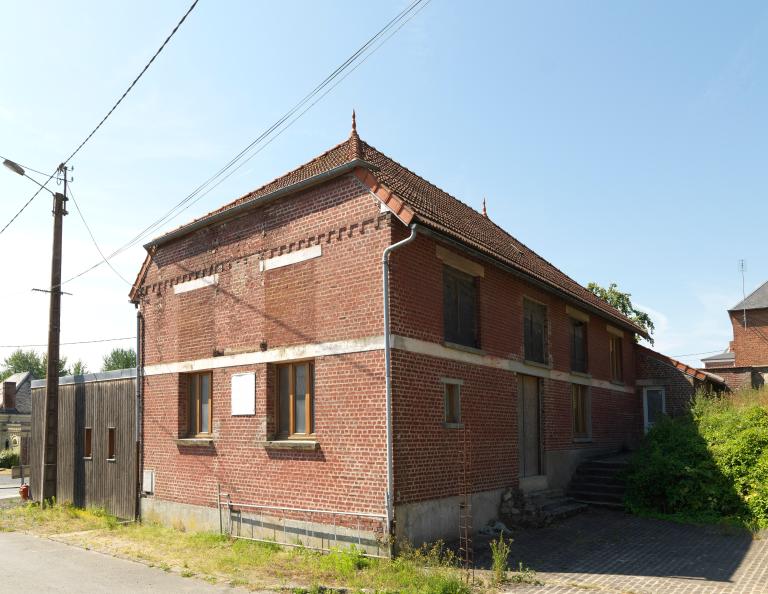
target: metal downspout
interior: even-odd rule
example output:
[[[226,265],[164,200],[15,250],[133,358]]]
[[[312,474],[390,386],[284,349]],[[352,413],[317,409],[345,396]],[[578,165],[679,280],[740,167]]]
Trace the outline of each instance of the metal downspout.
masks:
[[[139,520],[141,516],[141,501],[143,458],[142,410],[143,382],[143,360],[142,351],[143,319],[141,311],[141,304],[137,305],[136,330],[136,389],[135,393],[136,405],[135,403],[136,411],[135,445],[136,451],[136,500],[135,519]]]
[[[382,256],[383,284],[384,335],[385,371],[386,439],[387,457],[387,486],[386,499],[387,533],[390,537],[390,548],[393,544],[392,539],[392,527],[394,518],[393,493],[393,446],[392,423],[392,389],[391,366],[391,348],[389,294],[389,269],[388,258],[391,252],[413,241],[417,235],[417,230],[415,224],[410,226],[411,234],[407,238],[389,246],[385,249]]]

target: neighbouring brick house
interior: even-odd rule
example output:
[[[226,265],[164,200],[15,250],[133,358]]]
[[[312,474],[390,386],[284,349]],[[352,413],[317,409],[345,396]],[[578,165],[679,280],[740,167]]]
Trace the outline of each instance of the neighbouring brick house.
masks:
[[[457,536],[462,485],[472,491],[475,528],[497,516],[501,494],[509,487],[535,490],[566,485],[576,465],[584,458],[633,446],[643,434],[643,406],[637,383],[635,337],[644,331],[484,216],[402,166],[360,139],[353,124],[351,136],[319,157],[227,205],[152,241],[131,295],[141,320],[139,360],[142,415],[143,515],[218,528],[217,490],[244,504],[390,515],[397,535],[419,541]],[[390,341],[384,340],[385,278],[388,283]],[[382,276],[384,250],[390,248],[389,274]]]
[[[0,383],[0,449],[10,449],[19,450],[22,439],[29,434],[31,423],[31,387],[32,377],[29,372],[13,374]]]
[[[696,392],[717,393],[727,390],[727,386],[723,377],[708,371],[693,368],[679,361],[645,347],[636,345],[636,356],[638,396],[642,399],[646,429],[662,414],[674,417],[686,414],[690,409],[690,405]]]
[[[768,282],[766,282],[728,311],[733,331],[733,339],[725,352],[703,358],[704,368],[724,378],[730,389],[735,390],[745,387],[762,387],[768,377]]]

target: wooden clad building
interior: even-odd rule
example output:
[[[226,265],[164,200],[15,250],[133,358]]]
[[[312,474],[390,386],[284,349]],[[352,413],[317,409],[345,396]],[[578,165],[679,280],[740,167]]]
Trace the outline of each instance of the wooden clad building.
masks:
[[[129,369],[79,376],[60,377],[57,473],[57,502],[68,501],[79,507],[101,506],[121,518],[134,518],[137,510],[137,475],[138,469],[136,415],[136,369]],[[43,430],[42,426],[46,380],[35,380],[32,385],[32,430],[30,442],[30,483],[33,499],[40,500],[40,470]]]

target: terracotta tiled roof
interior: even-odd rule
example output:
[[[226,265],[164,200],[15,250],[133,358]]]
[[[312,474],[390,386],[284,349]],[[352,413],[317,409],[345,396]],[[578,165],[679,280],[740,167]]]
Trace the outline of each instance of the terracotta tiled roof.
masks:
[[[510,235],[490,219],[398,163],[359,138],[354,124],[349,138],[307,163],[224,206],[182,227],[190,226],[247,202],[258,203],[258,199],[360,158],[373,166],[371,173],[376,179],[403,200],[415,212],[417,222],[466,244],[501,262],[569,295],[579,301],[588,304],[644,336],[646,332],[625,316],[582,286]]]
[[[677,360],[641,345],[637,347],[645,352],[650,356],[675,368],[687,375],[703,381],[708,380],[724,385],[726,385],[724,378],[710,372],[704,370],[693,368]]]

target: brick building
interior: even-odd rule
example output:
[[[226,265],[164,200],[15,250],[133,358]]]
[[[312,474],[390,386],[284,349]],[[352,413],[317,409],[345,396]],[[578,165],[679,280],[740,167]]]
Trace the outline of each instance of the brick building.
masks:
[[[660,413],[672,417],[684,415],[690,410],[690,405],[695,394],[699,391],[712,394],[727,390],[727,386],[724,378],[712,372],[693,368],[679,361],[645,347],[637,345],[636,354],[638,395],[643,399],[645,425],[647,429]]]
[[[28,372],[14,374],[0,382],[0,449],[12,449],[19,451],[22,439],[29,434],[31,423],[31,385],[32,375]]]
[[[380,528],[417,541],[456,537],[459,520],[459,499],[465,489],[472,492],[475,528],[496,517],[502,492],[510,487],[531,491],[566,485],[576,465],[584,458],[633,446],[643,433],[643,403],[637,385],[635,337],[644,331],[482,215],[359,139],[354,122],[349,138],[312,161],[219,209],[153,241],[130,296],[139,311],[141,343],[139,351],[144,515],[197,527],[220,525],[216,509],[219,489],[240,504],[315,510],[313,525],[330,523],[322,510],[383,516]]]
[[[768,282],[766,282],[728,311],[733,331],[733,339],[725,352],[703,358],[704,368],[723,377],[731,389],[735,390],[744,387],[762,387],[768,375]]]

